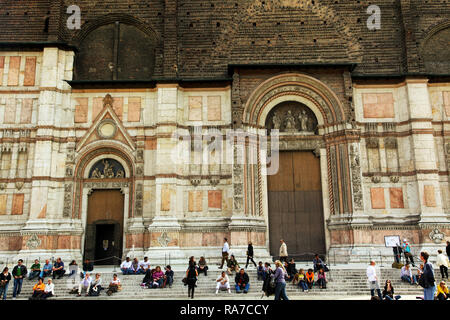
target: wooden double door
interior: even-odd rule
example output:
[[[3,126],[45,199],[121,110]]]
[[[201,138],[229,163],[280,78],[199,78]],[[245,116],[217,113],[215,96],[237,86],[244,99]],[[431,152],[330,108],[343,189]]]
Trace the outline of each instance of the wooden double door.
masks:
[[[286,242],[289,256],[299,260],[311,260],[315,253],[322,255],[326,253],[325,242],[325,235],[319,159],[310,151],[280,151],[279,156],[279,170],[277,174],[268,176],[268,198],[270,254],[278,259],[281,238]]]
[[[88,213],[87,217],[85,242],[84,259],[95,260],[95,265],[107,265],[118,264],[120,260],[110,257],[122,257],[123,235],[124,207],[124,195],[118,190],[94,190],[88,198]]]

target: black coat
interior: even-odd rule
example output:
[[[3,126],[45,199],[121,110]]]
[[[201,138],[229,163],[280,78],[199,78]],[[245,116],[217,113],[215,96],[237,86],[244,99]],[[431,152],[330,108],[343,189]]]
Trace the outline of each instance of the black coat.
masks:
[[[446,246],[446,252],[449,257],[450,255],[450,244]]]
[[[243,285],[246,285],[249,281],[249,277],[247,273],[244,273],[243,278]],[[240,273],[237,273],[235,277],[235,283],[238,284],[240,279]]]
[[[248,246],[247,253],[248,256],[253,257],[254,255],[253,246],[249,244]]]

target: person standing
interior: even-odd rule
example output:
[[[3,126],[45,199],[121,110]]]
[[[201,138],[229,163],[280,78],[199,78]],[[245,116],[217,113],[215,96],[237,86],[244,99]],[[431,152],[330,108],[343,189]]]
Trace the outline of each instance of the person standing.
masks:
[[[450,241],[445,242],[447,243],[446,249],[446,253],[448,257],[449,261],[450,259]]]
[[[407,240],[408,239],[403,239],[403,243],[402,247],[404,252],[405,258],[405,263],[408,263],[408,259],[410,260],[413,267],[415,267],[415,266],[412,254],[411,253],[411,248]]]
[[[378,280],[377,273],[376,275],[375,261],[371,260],[370,264],[367,268],[366,273],[370,287],[371,292],[371,296],[373,297],[375,293],[375,289],[377,290],[377,294],[380,300],[382,300],[382,296]]]
[[[228,266],[228,260],[229,252],[230,250],[229,245],[227,241],[227,238],[224,238],[224,242],[222,250],[222,255],[221,266],[218,268],[221,269],[223,268],[224,261],[226,261]]]
[[[429,254],[426,252],[421,252],[420,254],[420,258],[423,262],[423,271],[418,281],[420,286],[424,288],[424,300],[433,300],[434,298],[434,294],[436,289],[435,285],[435,281],[434,272],[432,264],[428,262]]]
[[[287,247],[287,246],[283,239],[280,240],[281,245],[279,250],[280,262],[287,261],[288,256]]]
[[[254,256],[254,252],[252,242],[250,241],[248,245],[247,252],[246,268],[245,266],[246,270],[250,260],[254,265],[256,269],[257,266],[253,258]]]
[[[195,264],[190,263],[188,268],[186,272],[186,282],[188,286],[188,297],[194,298],[194,294],[198,273]]]
[[[437,265],[440,269],[442,279],[444,279],[444,276],[448,281],[448,266],[449,264],[448,257],[442,253],[442,250],[438,250],[437,260],[436,263]]]
[[[5,267],[0,275],[0,298],[3,293],[3,300],[6,300],[7,292],[9,283],[11,279],[11,273],[9,273],[9,269],[6,267]]]
[[[20,294],[22,286],[23,280],[27,273],[27,269],[25,265],[23,265],[23,260],[19,259],[17,265],[13,268],[12,275],[14,278],[13,299],[16,299],[16,296]]]
[[[275,296],[274,300],[289,300],[286,293],[286,283],[285,279],[286,275],[286,271],[283,266],[280,260],[276,260],[278,261],[275,261],[276,269],[275,273],[270,276],[275,279],[276,286],[275,287]]]

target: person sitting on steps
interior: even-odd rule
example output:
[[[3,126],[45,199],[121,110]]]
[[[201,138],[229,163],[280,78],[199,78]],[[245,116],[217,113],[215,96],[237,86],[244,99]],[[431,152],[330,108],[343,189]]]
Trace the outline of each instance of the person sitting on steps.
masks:
[[[216,295],[218,294],[219,290],[227,290],[229,294],[230,292],[231,294],[230,288],[229,279],[225,271],[222,271],[218,278],[216,280]]]
[[[309,289],[312,289],[314,282],[314,274],[313,269],[308,269],[308,270],[305,276],[306,278],[306,282]]]
[[[86,272],[85,276],[84,277],[80,282],[78,290],[78,296],[81,296],[82,292],[85,291],[85,296],[88,296],[92,280],[92,279],[90,276],[89,272]]]
[[[446,285],[445,281],[441,281],[439,285],[438,287],[437,285],[437,290],[435,299],[438,300],[447,300],[448,298],[449,290],[447,286]]]
[[[386,280],[382,296],[384,300],[394,300],[394,289],[392,285],[390,280]],[[395,296],[395,300],[399,300],[401,297],[402,296],[399,295]]]
[[[170,265],[167,265],[165,269],[164,282],[164,283],[163,287],[167,287],[165,286],[168,285],[170,289],[172,286],[174,275],[174,271],[172,270]]]
[[[113,277],[112,281],[110,283],[108,288],[107,295],[110,296],[114,293],[119,291],[120,289],[121,291],[121,285],[120,280],[117,276],[117,274],[114,274]]]
[[[317,282],[319,286],[320,289],[326,289],[326,282],[327,284],[326,276],[325,272],[323,268],[320,268],[318,272]]]
[[[163,287],[164,279],[164,274],[162,271],[160,266],[155,267],[155,271],[152,276],[153,277],[153,281],[152,288],[161,288]]]
[[[34,263],[30,268],[29,276],[28,278],[29,280],[33,280],[34,278],[39,276],[41,273],[39,260],[37,258],[34,262]]]
[[[260,261],[258,262],[257,273],[257,279],[260,280],[264,280],[264,267],[262,261]]]
[[[202,256],[199,261],[197,270],[199,274],[202,273],[204,273],[206,277],[207,276],[207,272],[208,268],[206,261],[206,259]]]
[[[235,277],[235,281],[236,285],[235,284],[236,293],[241,293],[242,291],[240,290],[243,290],[244,294],[248,293],[249,287],[250,286],[249,281],[249,277],[247,273],[246,274],[244,268],[241,268],[239,272],[240,273],[237,273]]]
[[[38,283],[33,286],[33,293],[31,297],[30,296],[30,300],[36,300],[41,299],[42,294],[43,294],[45,289],[45,285],[42,278],[38,278]]]
[[[121,272],[122,270],[123,275],[132,274],[132,272],[131,268],[132,262],[131,262],[129,257],[126,257],[125,261],[122,262],[120,266]]]
[[[54,264],[53,269],[52,267],[53,273],[53,279],[55,279],[57,275],[59,280],[61,278],[62,278],[66,271],[64,269],[64,264],[61,258],[57,258],[56,262]]]
[[[231,275],[233,271],[238,272],[239,268],[239,264],[238,263],[236,260],[234,255],[231,255],[231,256],[228,262],[227,267],[228,274],[230,274]]]

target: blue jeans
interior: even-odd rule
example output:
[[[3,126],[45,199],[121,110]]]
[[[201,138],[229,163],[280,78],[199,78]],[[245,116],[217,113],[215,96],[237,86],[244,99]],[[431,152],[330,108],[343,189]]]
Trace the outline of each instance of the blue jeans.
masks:
[[[30,273],[28,279],[31,280],[40,275],[41,271],[30,271]]]
[[[52,270],[44,271],[45,270],[41,271],[40,276],[42,278],[47,277],[45,276],[50,276],[52,274]]]
[[[20,294],[22,286],[23,278],[15,278],[14,280],[13,297],[15,297],[19,294]]]
[[[286,283],[284,282],[279,282],[276,284],[275,291],[275,299],[273,300],[281,300],[281,299],[285,300],[289,300],[286,293]]]
[[[123,275],[127,275],[132,274],[134,273],[131,268],[127,269],[125,268],[121,268],[121,272],[122,270]]]
[[[434,300],[434,295],[436,288],[435,286],[431,286],[433,287],[425,288],[424,289],[424,300]]]
[[[7,292],[9,283],[10,282],[6,283],[4,287],[0,287],[0,298],[3,293],[3,300],[6,300]]]
[[[407,282],[411,284],[411,277],[405,275],[401,277],[401,280]],[[413,277],[413,283],[417,283],[417,279],[416,275],[411,276]]]
[[[303,291],[308,291],[308,287],[305,281],[299,281],[299,287],[301,287]]]
[[[386,295],[385,298],[387,300],[393,300],[390,296]],[[399,300],[401,297],[402,296],[398,295],[394,297],[396,299],[394,300]]]
[[[235,286],[235,289],[238,294],[239,293],[241,292],[241,289],[237,283]],[[249,288],[249,285],[251,284],[248,283],[245,285],[244,292],[248,292]]]
[[[173,282],[173,277],[169,276],[167,276],[166,281],[166,285],[167,285],[171,286]]]

